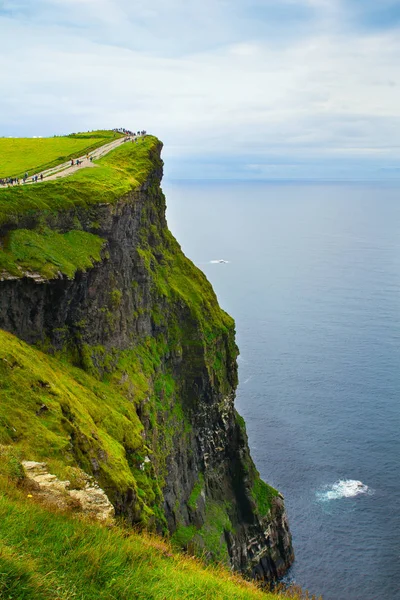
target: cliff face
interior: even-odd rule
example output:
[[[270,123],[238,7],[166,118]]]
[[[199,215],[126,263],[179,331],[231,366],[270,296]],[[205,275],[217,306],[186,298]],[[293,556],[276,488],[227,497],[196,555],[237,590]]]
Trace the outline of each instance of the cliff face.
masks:
[[[67,436],[70,460],[97,478],[110,497],[118,514],[135,523],[143,523],[160,531],[169,531],[178,545],[203,550],[210,556],[248,574],[273,580],[285,572],[293,560],[291,540],[281,495],[261,481],[249,453],[244,423],[233,407],[237,379],[236,349],[233,320],[219,308],[214,292],[204,276],[182,253],[179,246],[168,230],[165,218],[165,200],[159,184],[162,176],[161,145],[156,143],[150,153],[152,168],[141,186],[112,203],[96,203],[55,213],[34,211],[18,219],[18,227],[44,237],[49,229],[62,236],[78,231],[96,236],[102,246],[101,255],[86,272],[78,271],[72,278],[60,273],[50,277],[24,266],[23,276],[3,272],[0,284],[0,327],[52,355],[62,363],[80,367],[92,378],[123,398],[121,411],[138,418],[138,439],[133,443],[126,434],[117,433],[102,419],[101,426],[108,436],[116,437],[122,449],[119,458],[129,476],[117,478],[111,463],[112,444],[82,426],[76,408],[65,402],[60,404],[60,426]],[[5,248],[16,222],[4,224],[0,231],[1,245]]]

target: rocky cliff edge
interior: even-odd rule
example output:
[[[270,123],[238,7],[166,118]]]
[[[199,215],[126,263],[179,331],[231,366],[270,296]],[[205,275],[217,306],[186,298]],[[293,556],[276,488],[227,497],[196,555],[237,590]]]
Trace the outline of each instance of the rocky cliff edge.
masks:
[[[284,574],[294,558],[282,495],[261,480],[249,453],[244,423],[234,407],[237,372],[234,321],[221,309],[206,277],[187,259],[166,226],[165,201],[160,185],[162,174],[161,143],[150,135],[141,145],[128,145],[103,158],[94,180],[80,174],[60,183],[39,185],[31,190],[0,190],[0,328],[11,334],[0,333],[0,389],[2,397],[0,443],[16,445],[24,459],[49,462],[51,471],[65,478],[65,469],[80,468],[98,482],[112,502],[118,518],[170,535],[176,544],[226,564],[246,574],[272,580]]]

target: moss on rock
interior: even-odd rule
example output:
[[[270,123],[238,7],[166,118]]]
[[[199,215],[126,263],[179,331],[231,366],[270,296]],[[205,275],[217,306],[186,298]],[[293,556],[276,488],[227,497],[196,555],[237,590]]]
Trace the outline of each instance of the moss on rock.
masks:
[[[58,233],[47,228],[33,230],[19,229],[11,231],[3,241],[3,246],[0,250],[0,273],[4,277],[11,275],[15,277],[22,277],[33,273],[38,274],[46,279],[52,279],[62,274],[72,279],[77,271],[85,271],[101,260],[102,250],[106,244],[105,240],[88,232],[72,230],[64,234]]]

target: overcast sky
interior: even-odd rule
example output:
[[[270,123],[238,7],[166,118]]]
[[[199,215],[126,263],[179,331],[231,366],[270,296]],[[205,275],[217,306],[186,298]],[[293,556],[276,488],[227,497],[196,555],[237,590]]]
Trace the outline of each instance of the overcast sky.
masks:
[[[121,126],[135,129],[144,128],[164,141],[167,177],[175,178],[276,178],[379,179],[400,178],[400,0],[0,0],[0,136],[50,135],[88,129]]]

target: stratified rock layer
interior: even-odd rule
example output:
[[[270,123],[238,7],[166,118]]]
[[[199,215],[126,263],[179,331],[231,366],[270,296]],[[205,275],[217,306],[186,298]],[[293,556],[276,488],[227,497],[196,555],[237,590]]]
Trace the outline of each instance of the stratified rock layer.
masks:
[[[113,502],[116,512],[135,522],[142,521],[161,530],[168,529],[177,543],[195,550],[199,549],[249,575],[275,580],[285,572],[294,558],[282,496],[261,482],[250,455],[243,421],[234,409],[234,396],[237,383],[236,349],[233,322],[219,307],[211,287],[205,278],[183,254],[166,226],[164,197],[160,187],[162,168],[160,145],[152,155],[154,169],[142,187],[112,204],[97,204],[56,214],[32,214],[20,220],[19,227],[36,228],[45,220],[47,226],[62,233],[79,228],[103,238],[106,242],[102,261],[86,272],[69,279],[64,276],[49,280],[26,277],[17,280],[4,275],[0,285],[0,326],[31,344],[39,344],[48,352],[62,353],[70,361],[100,378],[118,375],[118,384],[129,402],[136,404],[137,413],[144,427],[143,442],[146,452],[139,458],[126,446],[126,456],[139,481],[136,488],[110,485],[106,451],[99,451],[88,460],[90,441],[79,432],[76,420],[65,408],[65,420],[71,430],[71,447],[78,465],[90,470]],[[140,472],[150,472],[162,493],[150,498],[140,491]],[[140,396],[132,365],[136,359],[147,375],[149,397]],[[143,348],[154,357],[151,366],[145,371]]]

